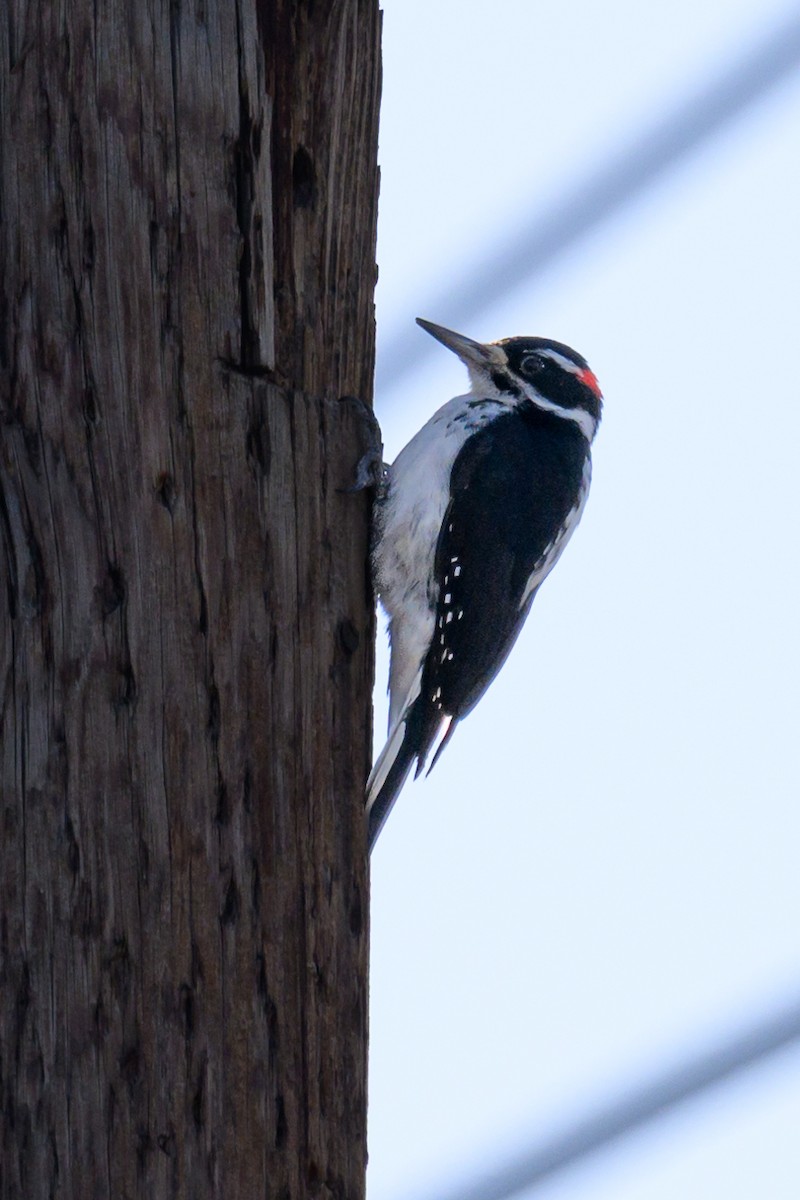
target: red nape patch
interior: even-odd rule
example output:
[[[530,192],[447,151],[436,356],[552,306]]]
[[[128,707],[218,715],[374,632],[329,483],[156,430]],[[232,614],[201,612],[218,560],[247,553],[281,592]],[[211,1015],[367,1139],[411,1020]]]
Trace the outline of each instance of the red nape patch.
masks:
[[[602,394],[599,383],[595,375],[590,369],[586,368],[576,373],[583,384],[590,388],[597,397],[602,399]]]

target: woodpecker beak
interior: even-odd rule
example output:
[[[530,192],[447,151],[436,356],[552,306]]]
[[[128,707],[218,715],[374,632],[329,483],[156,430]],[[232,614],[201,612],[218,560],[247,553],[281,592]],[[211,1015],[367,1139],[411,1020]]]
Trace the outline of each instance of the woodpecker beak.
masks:
[[[446,347],[457,355],[468,368],[485,368],[489,364],[495,361],[496,348],[490,345],[484,345],[455,332],[418,317],[417,324]]]

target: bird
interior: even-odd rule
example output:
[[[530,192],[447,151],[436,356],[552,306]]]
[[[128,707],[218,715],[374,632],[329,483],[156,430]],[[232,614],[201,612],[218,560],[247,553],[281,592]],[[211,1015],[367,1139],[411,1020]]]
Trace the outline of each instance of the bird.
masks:
[[[388,617],[390,648],[388,737],[367,782],[366,811],[370,852],[413,766],[418,777],[431,757],[430,772],[462,719],[475,707],[504,663],[519,634],[540,586],[557,562],[583,513],[591,481],[591,448],[602,414],[603,397],[597,378],[581,355],[561,342],[539,337],[512,337],[485,344],[418,317],[417,324],[457,356],[467,368],[471,390],[448,401],[419,430],[384,473],[374,503],[371,559],[374,589]]]

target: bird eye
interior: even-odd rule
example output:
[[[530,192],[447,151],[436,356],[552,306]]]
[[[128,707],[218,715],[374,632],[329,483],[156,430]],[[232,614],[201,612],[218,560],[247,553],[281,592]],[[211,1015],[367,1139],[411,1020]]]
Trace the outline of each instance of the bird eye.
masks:
[[[521,371],[530,377],[534,376],[546,368],[546,360],[540,355],[536,353],[532,353],[524,356],[521,362]]]

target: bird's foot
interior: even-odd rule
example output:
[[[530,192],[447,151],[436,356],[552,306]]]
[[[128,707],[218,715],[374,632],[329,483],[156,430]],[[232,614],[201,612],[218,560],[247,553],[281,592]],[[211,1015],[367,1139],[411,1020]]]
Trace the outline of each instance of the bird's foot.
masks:
[[[354,493],[369,488],[374,488],[379,498],[384,494],[387,476],[387,468],[383,460],[383,447],[381,429],[372,409],[360,398],[352,396],[344,396],[340,399],[355,406],[361,428],[368,446],[356,465],[354,483],[350,486],[339,490],[345,493]]]

